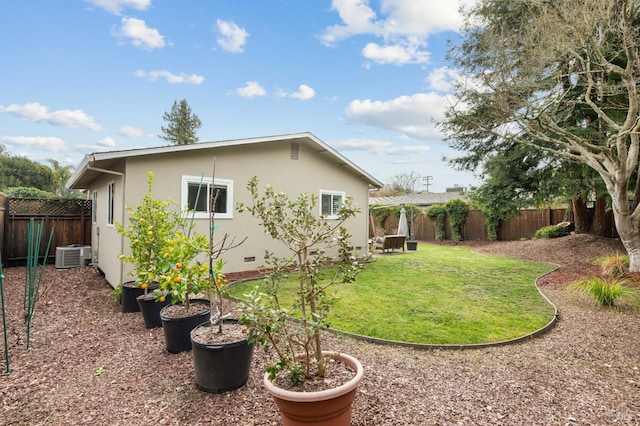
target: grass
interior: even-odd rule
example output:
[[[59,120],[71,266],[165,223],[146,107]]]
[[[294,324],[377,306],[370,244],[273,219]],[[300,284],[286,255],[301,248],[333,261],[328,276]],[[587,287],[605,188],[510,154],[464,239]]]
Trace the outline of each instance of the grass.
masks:
[[[403,253],[399,252],[377,256],[377,260],[367,266],[354,283],[335,286],[332,290],[336,299],[330,315],[330,327],[344,331],[389,340],[429,344],[474,344],[500,341],[523,336],[542,327],[552,319],[554,310],[537,291],[534,284],[536,277],[553,269],[552,265],[476,254],[467,247],[452,247],[420,243],[417,251]],[[263,282],[255,280],[238,284],[230,289],[231,296],[240,297]],[[283,306],[292,305],[298,284],[292,279],[281,287],[288,290],[282,293]]]

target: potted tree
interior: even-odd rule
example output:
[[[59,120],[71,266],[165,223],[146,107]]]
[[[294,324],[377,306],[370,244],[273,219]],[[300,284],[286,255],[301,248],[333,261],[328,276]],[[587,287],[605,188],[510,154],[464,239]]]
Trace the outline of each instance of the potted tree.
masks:
[[[227,282],[223,273],[225,261],[221,258],[224,253],[244,243],[246,238],[238,242],[225,233],[219,241],[214,241],[215,223],[215,206],[219,192],[215,191],[210,199],[209,232],[208,246],[202,248],[208,260],[208,266],[205,272],[198,266],[199,280],[199,289],[209,301],[211,307],[209,320],[195,327],[190,334],[193,356],[196,386],[201,390],[213,393],[221,393],[236,389],[245,385],[249,377],[254,345],[248,342],[242,325],[238,323],[237,318],[231,318],[226,311],[227,300],[225,294]]]
[[[162,294],[153,290],[158,288],[158,276],[159,256],[165,250],[165,246],[174,233],[179,222],[178,213],[168,209],[169,202],[156,199],[152,197],[153,172],[148,172],[148,190],[142,201],[135,209],[127,207],[129,218],[129,226],[125,228],[123,224],[115,223],[115,227],[120,234],[129,239],[131,251],[130,255],[120,254],[119,259],[134,266],[130,274],[136,278],[131,281],[120,284],[114,293],[119,295],[123,312],[141,312],[147,328],[160,327],[159,310],[169,302]]]
[[[200,294],[203,278],[208,272],[207,265],[197,258],[202,249],[206,247],[207,241],[205,236],[194,231],[192,221],[188,226],[188,230],[176,232],[173,237],[167,244],[161,258],[159,267],[160,273],[160,290],[165,297],[170,297],[171,304],[161,309],[160,314],[167,352],[176,353],[191,350],[190,332],[198,325],[207,320],[210,315],[210,302],[206,299],[196,297]]]
[[[346,220],[356,215],[357,211],[348,197],[340,209],[338,219],[330,221],[316,215],[317,196],[301,193],[296,200],[290,200],[286,194],[274,191],[269,185],[260,195],[257,178],[253,177],[247,185],[253,202],[250,206],[240,206],[241,211],[245,209],[259,220],[266,233],[286,246],[291,253],[291,257],[278,257],[269,252],[264,255],[268,271],[264,290],[257,289],[246,295],[246,302],[242,304],[240,321],[247,326],[249,340],[275,350],[276,361],[268,366],[263,379],[265,388],[271,393],[281,412],[283,424],[312,423],[324,419],[325,424],[350,425],[352,402],[363,375],[363,368],[359,361],[348,355],[323,350],[322,330],[328,327],[327,318],[331,303],[327,290],[333,285],[352,282],[362,269],[362,263],[355,258],[348,231],[343,225]],[[282,305],[280,296],[281,282],[291,273],[295,274],[298,288],[296,302],[291,310]],[[345,381],[329,382],[334,370],[346,373],[347,377]],[[337,250],[337,258],[328,254]],[[327,263],[332,263],[333,268],[326,270]],[[321,411],[328,407],[332,414]],[[301,419],[310,414],[306,420]]]

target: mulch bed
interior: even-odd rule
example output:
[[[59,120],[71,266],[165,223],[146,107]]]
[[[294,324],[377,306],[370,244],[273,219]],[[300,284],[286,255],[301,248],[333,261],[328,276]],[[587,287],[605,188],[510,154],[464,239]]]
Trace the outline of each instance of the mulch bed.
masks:
[[[344,337],[328,336],[328,349],[339,350],[357,357],[365,367],[365,375],[353,405],[353,425],[531,425],[636,425],[640,423],[640,313],[610,311],[590,306],[568,294],[565,288],[568,281],[597,272],[593,259],[622,250],[618,240],[577,235],[554,240],[506,242],[463,242],[479,252],[557,263],[561,268],[539,280],[542,291],[559,309],[560,321],[548,334],[519,344],[471,350],[423,350],[371,344]],[[14,267],[3,270],[8,317],[11,373],[0,376],[0,425],[158,425],[279,425],[279,411],[261,384],[265,365],[272,357],[259,348],[255,351],[251,374],[246,387],[219,396],[200,391],[195,387],[191,353],[169,354],[165,349],[162,329],[146,329],[139,313],[123,313],[110,297],[110,287],[92,267],[59,270],[47,265],[31,329],[30,348],[27,352],[22,302],[26,268]]]

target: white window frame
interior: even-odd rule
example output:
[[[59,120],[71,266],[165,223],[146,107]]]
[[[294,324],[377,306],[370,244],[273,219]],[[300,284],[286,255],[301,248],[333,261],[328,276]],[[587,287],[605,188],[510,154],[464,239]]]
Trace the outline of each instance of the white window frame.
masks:
[[[95,224],[97,223],[97,218],[98,198],[98,191],[93,189],[92,194],[92,223]]]
[[[209,197],[210,192],[209,189],[211,185],[218,186],[225,186],[227,191],[226,213],[215,212],[215,219],[232,219],[233,217],[234,206],[233,197],[233,180],[217,178],[213,179],[208,177],[182,175],[181,192],[181,207],[182,211],[186,211],[188,207],[188,194],[189,184],[199,184],[201,183],[207,186],[201,192],[200,196],[204,196]],[[207,197],[205,204],[207,211],[197,211],[191,216],[200,219],[209,218],[209,201]]]
[[[342,191],[324,190],[320,190],[319,201],[318,206],[319,204],[319,215],[328,219],[338,219],[339,217],[338,212],[339,208],[341,208],[343,203],[346,198],[346,193]],[[326,216],[323,211],[323,204],[322,199],[323,195],[327,195],[331,196],[331,211]],[[334,206],[333,199],[334,196],[338,196],[341,197],[340,204],[338,210],[334,210]]]
[[[106,219],[108,227],[114,227],[115,213],[115,181],[110,181],[107,186],[107,214]]]

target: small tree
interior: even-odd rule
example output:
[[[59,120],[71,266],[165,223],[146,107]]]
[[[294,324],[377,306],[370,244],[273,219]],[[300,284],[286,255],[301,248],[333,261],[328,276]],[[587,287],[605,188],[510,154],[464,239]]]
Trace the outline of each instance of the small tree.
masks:
[[[445,225],[445,221],[447,213],[446,208],[442,205],[433,205],[425,208],[425,215],[431,219],[434,223],[435,229],[435,239],[438,241],[444,240],[446,238]]]
[[[168,126],[161,126],[162,134],[158,136],[162,139],[170,142],[175,145],[185,145],[197,143],[199,139],[197,135],[197,130],[203,125],[197,115],[193,113],[185,98],[179,102],[174,101],[171,111],[163,113],[163,118]]]
[[[185,220],[181,217],[180,212],[169,208],[170,202],[155,199],[152,195],[154,173],[148,172],[148,190],[142,201],[136,208],[126,207],[129,217],[129,227],[119,223],[115,223],[116,231],[127,238],[130,242],[131,254],[127,255],[121,254],[118,258],[126,263],[132,264],[134,268],[133,274],[138,287],[143,288],[145,296],[148,289],[159,277],[165,256],[177,232],[187,225]]]
[[[343,225],[346,220],[355,216],[358,211],[352,204],[352,200],[347,197],[339,211],[337,220],[328,221],[323,217],[316,217],[317,196],[302,193],[292,202],[284,192],[276,192],[268,185],[260,195],[257,178],[253,177],[247,187],[252,195],[252,205],[245,208],[258,219],[268,235],[284,244],[292,253],[291,257],[278,257],[268,252],[264,256],[269,270],[266,293],[256,290],[245,296],[249,299],[242,308],[241,322],[247,325],[249,340],[274,348],[279,358],[277,362],[266,369],[273,379],[279,370],[288,370],[291,383],[296,384],[315,375],[325,377],[325,361],[322,348],[321,331],[328,326],[327,319],[331,302],[327,289],[335,284],[352,282],[362,268],[362,263],[355,259],[347,230]],[[294,308],[299,320],[290,321],[292,312],[281,305],[278,294],[280,281],[286,277],[290,271],[295,271],[298,279],[298,297]],[[329,258],[327,250],[338,248],[338,259]],[[334,260],[335,271],[324,269],[328,262]],[[317,370],[312,371],[313,364]],[[246,207],[240,206],[241,211]]]

